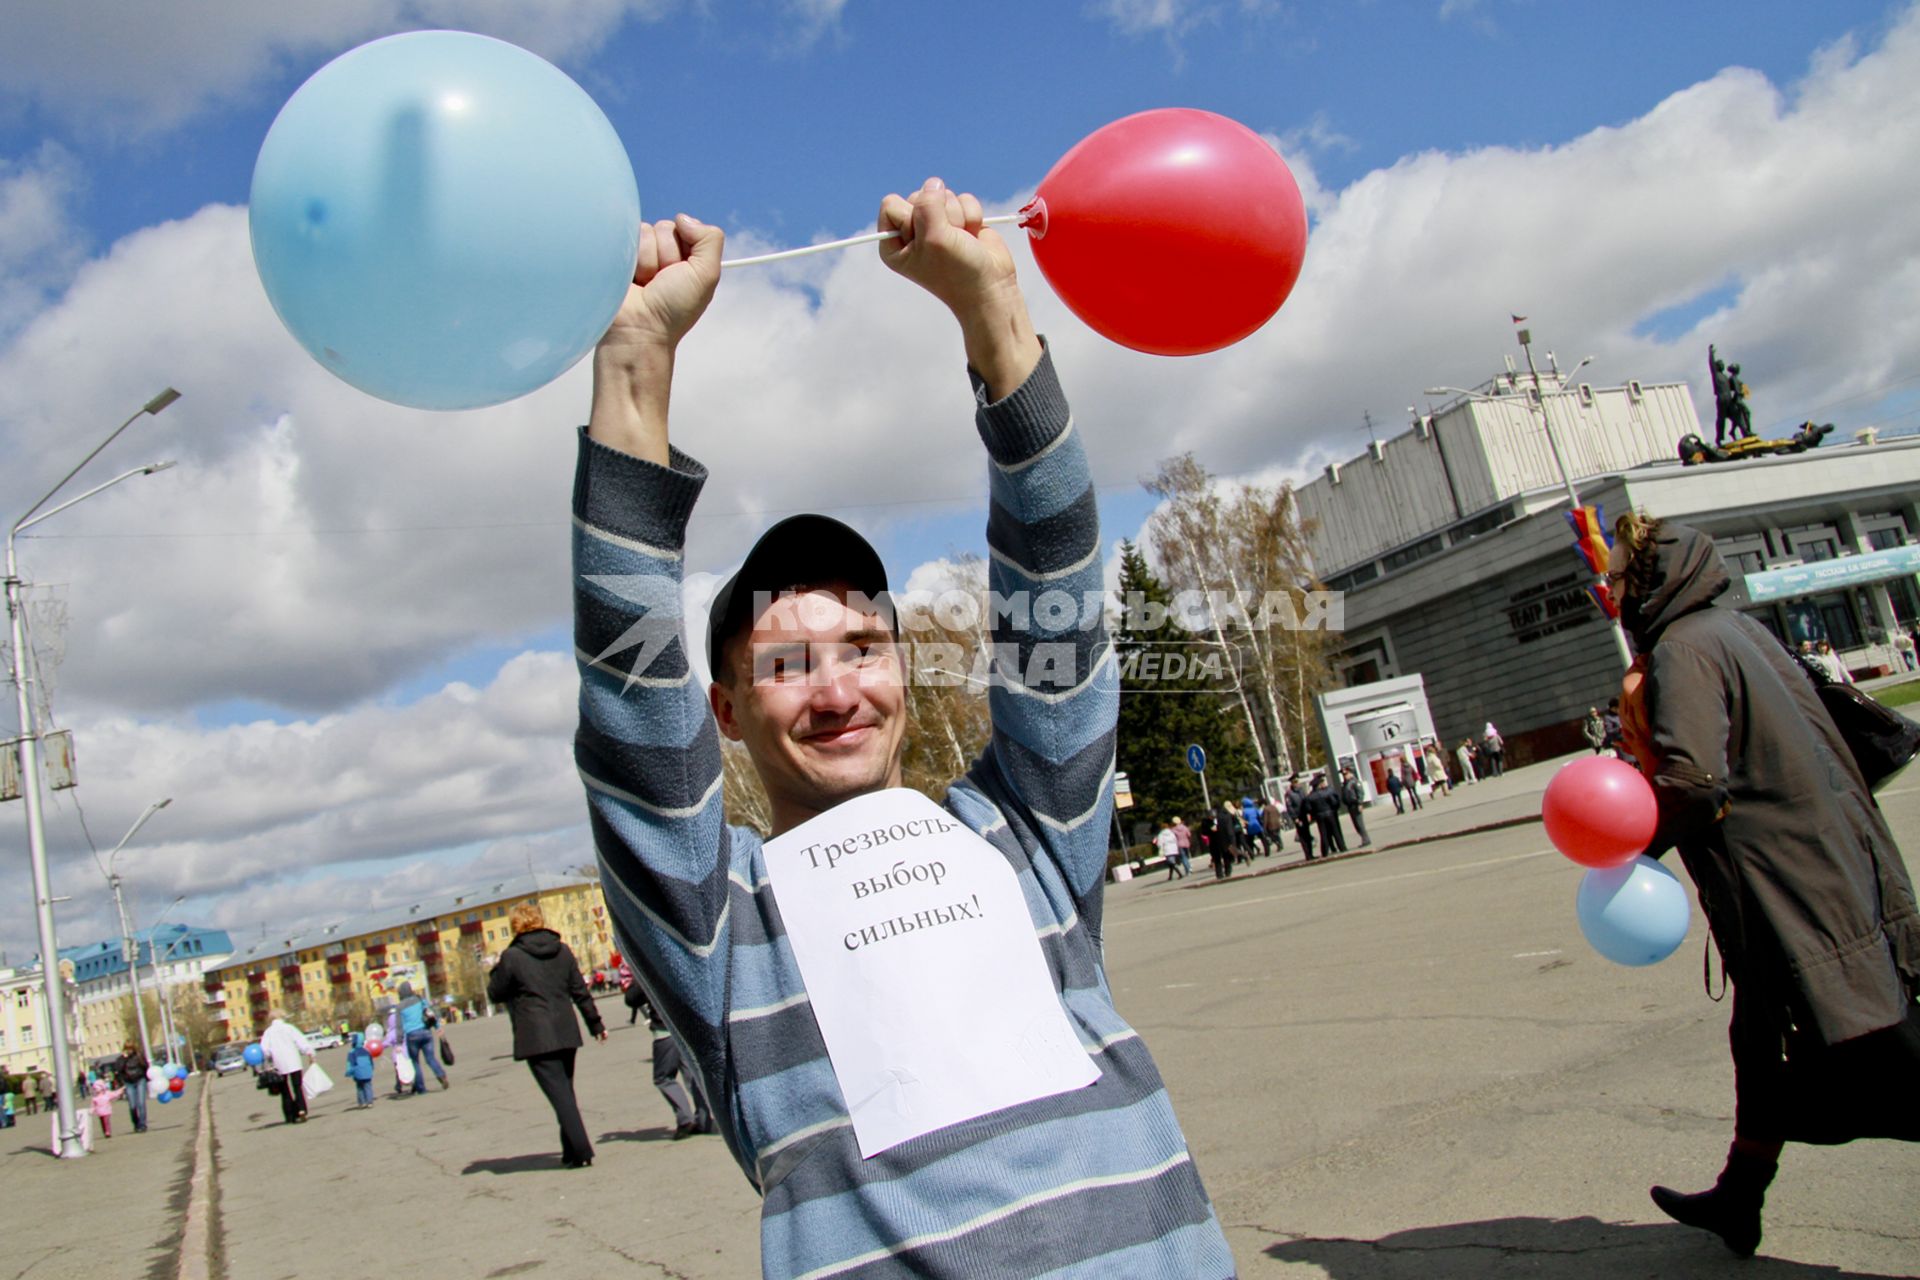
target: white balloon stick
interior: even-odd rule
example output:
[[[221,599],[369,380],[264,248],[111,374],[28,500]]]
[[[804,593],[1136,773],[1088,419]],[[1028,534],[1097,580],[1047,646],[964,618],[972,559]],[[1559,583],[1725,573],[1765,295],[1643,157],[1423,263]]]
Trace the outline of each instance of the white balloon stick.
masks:
[[[898,231],[876,232],[860,235],[799,248],[727,260],[722,263],[723,268],[754,265],[809,255],[898,237]],[[983,217],[983,225],[1000,225],[1018,223],[1023,216],[1020,212]]]

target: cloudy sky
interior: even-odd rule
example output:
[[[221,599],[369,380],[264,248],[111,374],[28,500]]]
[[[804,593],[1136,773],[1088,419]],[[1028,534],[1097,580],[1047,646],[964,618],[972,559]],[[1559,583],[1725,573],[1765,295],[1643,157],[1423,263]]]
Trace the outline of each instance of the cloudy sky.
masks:
[[[174,917],[254,936],[530,866],[557,871],[590,858],[568,751],[575,679],[567,652],[567,499],[585,369],[511,405],[458,415],[406,411],[366,397],[320,370],[278,324],[253,270],[245,205],[253,161],[272,116],[307,75],[358,42],[413,28],[455,24],[520,42],[566,68],[606,110],[629,150],[649,217],[684,209],[726,226],[736,246],[779,247],[866,229],[881,196],[935,173],[1002,210],[1017,207],[1064,150],[1101,124],[1150,106],[1195,105],[1230,115],[1275,140],[1300,180],[1314,222],[1306,268],[1291,302],[1260,333],[1226,352],[1182,361],[1139,356],[1102,341],[1063,310],[1019,246],[1032,306],[1051,340],[1097,468],[1109,537],[1134,534],[1151,508],[1136,484],[1159,457],[1188,448],[1228,475],[1299,475],[1364,446],[1363,415],[1396,428],[1427,385],[1477,383],[1501,366],[1517,311],[1567,363],[1592,353],[1595,383],[1688,379],[1701,406],[1707,342],[1745,364],[1758,423],[1920,424],[1920,11],[1883,3],[1563,6],[1504,0],[1303,5],[1270,0],[1122,0],[886,7],[855,0],[375,0],[290,7],[193,0],[136,5],[10,5],[0,59],[0,511],[10,522],[125,417],[168,384],[184,399],[129,431],[81,480],[168,458],[180,465],[94,498],[21,541],[24,577],[51,588],[69,621],[50,697],[56,723],[75,732],[82,786],[52,798],[48,818],[63,942],[106,936],[111,908],[81,824],[108,849],[151,800],[173,798],[120,859],[142,925],[186,894]],[[775,513],[829,509],[873,532],[897,577],[979,543],[985,483],[951,322],[865,250],[732,275],[682,356],[675,439],[714,469],[692,532],[691,568],[723,572]],[[22,808],[0,807],[0,843],[15,892],[0,896],[0,946],[16,962],[35,951]],[[1128,270],[1177,272],[1180,246]]]

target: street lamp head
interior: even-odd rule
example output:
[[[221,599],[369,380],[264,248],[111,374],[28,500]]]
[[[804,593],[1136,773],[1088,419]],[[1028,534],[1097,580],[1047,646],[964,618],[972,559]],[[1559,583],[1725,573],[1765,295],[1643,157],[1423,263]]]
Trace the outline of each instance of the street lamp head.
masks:
[[[178,463],[172,459],[159,462],[147,465],[141,469],[142,474],[150,475],[176,467]]]
[[[143,407],[143,412],[150,415],[157,415],[180,398],[181,393],[169,386],[146,403]]]

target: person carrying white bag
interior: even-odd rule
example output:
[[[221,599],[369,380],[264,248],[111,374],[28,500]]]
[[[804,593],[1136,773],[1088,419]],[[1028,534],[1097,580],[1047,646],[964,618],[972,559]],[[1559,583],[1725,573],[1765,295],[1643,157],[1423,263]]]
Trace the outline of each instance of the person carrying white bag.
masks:
[[[393,1052],[393,1062],[396,1078],[395,1097],[410,1096],[416,1076],[410,1056],[402,1050]],[[399,1014],[397,1004],[387,1009],[385,1044],[389,1046],[404,1046],[405,1041],[399,1030]]]
[[[305,1097],[309,1102],[334,1087],[334,1081],[315,1060],[302,1074],[302,1086]]]
[[[280,1097],[285,1121],[290,1124],[303,1123],[307,1117],[307,1093],[303,1079],[314,1056],[314,1050],[304,1034],[286,1021],[282,1010],[273,1009],[271,1022],[259,1041],[266,1067],[280,1077],[274,1090]]]

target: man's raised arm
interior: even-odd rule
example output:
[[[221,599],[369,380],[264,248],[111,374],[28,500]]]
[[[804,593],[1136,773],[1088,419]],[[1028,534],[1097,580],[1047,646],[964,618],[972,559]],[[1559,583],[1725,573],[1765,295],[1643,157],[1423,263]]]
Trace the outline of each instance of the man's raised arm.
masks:
[[[590,821],[620,942],[705,1072],[717,1066],[723,1011],[729,834],[724,827],[719,746],[704,690],[694,685],[685,646],[680,592],[686,524],[706,475],[703,466],[670,447],[667,422],[675,351],[711,300],[720,275],[722,232],[685,216],[643,228],[634,281],[621,310],[594,353],[593,405],[575,476],[573,543],[576,659],[582,682],[575,758],[588,795]]]
[[[881,243],[883,261],[945,302],[959,323],[979,402],[976,423],[990,456],[989,584],[996,596],[1015,607],[993,618],[994,680],[989,693],[994,738],[981,767],[1019,802],[1096,932],[1104,871],[1118,694],[1104,626],[1097,505],[1090,470],[1049,358],[1029,319],[1009,250],[995,231],[983,226],[980,203],[930,180],[909,200],[890,195],[881,208],[880,229],[899,231],[899,241]]]

